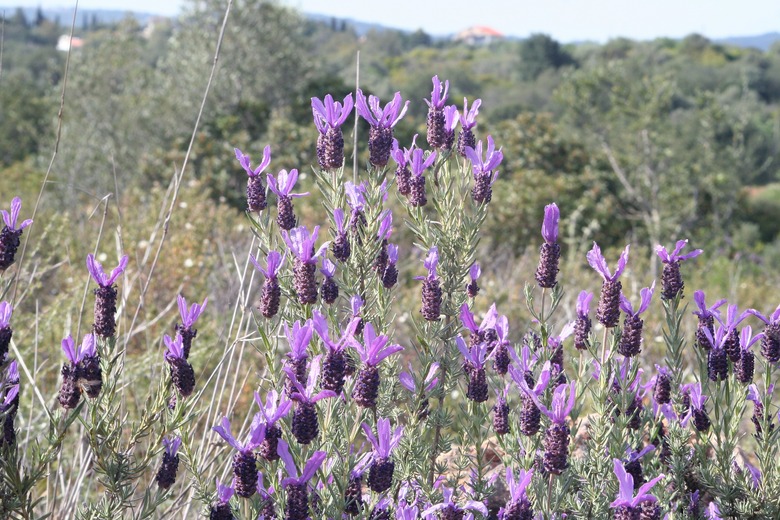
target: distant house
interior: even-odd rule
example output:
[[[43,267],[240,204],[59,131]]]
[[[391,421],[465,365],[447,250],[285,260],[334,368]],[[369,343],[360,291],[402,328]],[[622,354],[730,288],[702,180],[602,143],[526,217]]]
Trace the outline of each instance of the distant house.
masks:
[[[84,43],[83,39],[76,37],[71,38],[69,34],[64,34],[59,37],[56,47],[57,50],[63,52],[68,52],[72,48],[74,49],[83,47]]]
[[[485,26],[473,26],[456,34],[453,38],[454,41],[462,42],[471,45],[484,45],[504,39],[504,34],[492,28]]]

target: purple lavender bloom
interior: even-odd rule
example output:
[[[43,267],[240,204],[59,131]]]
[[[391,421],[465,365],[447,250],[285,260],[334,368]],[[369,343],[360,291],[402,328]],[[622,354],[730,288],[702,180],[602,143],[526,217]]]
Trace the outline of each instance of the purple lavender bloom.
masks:
[[[398,259],[398,246],[395,244],[387,244],[387,263],[383,273],[382,274],[382,280],[383,286],[387,289],[391,289],[397,283],[398,275],[398,271],[396,266]]]
[[[257,484],[256,488],[258,494],[263,502],[258,520],[271,520],[277,518],[273,497],[275,490],[273,486],[266,487],[264,484],[264,476],[262,471],[258,471]]]
[[[363,344],[352,338],[351,342],[364,364],[363,368],[359,371],[352,396],[357,404],[366,408],[374,408],[378,395],[380,380],[378,366],[380,362],[391,355],[404,350],[402,346],[396,344],[388,345],[389,338],[385,335],[377,336],[372,325],[368,322],[363,329]]]
[[[648,453],[655,450],[655,446],[651,444],[638,451],[634,450],[631,446],[627,446],[625,452],[624,466],[625,470],[633,479],[633,486],[635,490],[637,489],[646,482],[641,465],[641,459]]]
[[[425,178],[424,171],[432,165],[436,159],[437,155],[435,151],[429,154],[427,158],[424,157],[424,150],[420,149],[415,149],[412,153],[410,168],[411,175],[410,180],[410,185],[409,204],[415,207],[421,207],[427,205],[427,198],[425,184]]]
[[[542,234],[544,242],[540,247],[540,258],[536,274],[536,279],[540,287],[545,288],[553,288],[557,283],[556,277],[559,270],[560,246],[557,242],[560,213],[557,204],[553,203],[546,206],[542,230]]]
[[[315,277],[316,265],[319,257],[326,253],[329,242],[324,243],[315,253],[315,245],[320,227],[316,225],[311,235],[305,225],[292,229],[289,233],[282,231],[283,238],[295,257],[294,268],[294,284],[300,304],[312,304],[317,302],[317,285]]]
[[[475,322],[474,317],[466,303],[461,306],[459,315],[462,325],[470,331],[469,344],[473,346],[478,343],[485,342],[491,343],[497,338],[495,328],[499,315],[495,303],[493,303],[478,328]]]
[[[426,99],[425,101],[429,108],[427,119],[427,142],[433,148],[442,148],[445,143],[445,121],[444,106],[446,102],[449,86],[449,81],[445,81],[443,89],[438,76],[432,77],[433,87],[430,102]]]
[[[349,258],[351,254],[351,244],[347,232],[344,210],[340,208],[336,208],[333,213],[334,222],[336,223],[335,237],[330,246],[334,257],[340,262],[346,262]]]
[[[485,363],[491,354],[488,354],[488,343],[484,342],[475,345],[469,348],[461,336],[456,337],[456,345],[465,359],[464,368],[466,374],[469,378],[466,396],[467,398],[476,402],[485,402],[488,398],[488,387],[485,369]]]
[[[13,311],[12,305],[6,301],[2,301],[0,304],[0,363],[4,360],[7,353],[8,353],[11,339],[13,335],[13,331],[10,323]]]
[[[715,501],[711,501],[707,507],[704,513],[705,518],[708,520],[723,520],[721,513],[717,504]]]
[[[164,447],[162,464],[157,473],[155,479],[160,489],[165,490],[169,488],[175,483],[179,460],[177,452],[182,442],[180,437],[176,436],[163,438],[162,442]]]
[[[759,334],[755,336],[752,335],[752,329],[749,325],[741,329],[740,340],[740,347],[741,351],[739,359],[735,365],[734,369],[738,382],[745,384],[750,383],[753,379],[755,363],[755,357],[751,349],[752,345],[763,338],[763,334]]]
[[[635,497],[634,492],[635,487],[632,475],[627,472],[621,460],[613,458],[614,471],[618,479],[619,485],[619,492],[617,498],[610,505],[614,510],[614,519],[631,518],[630,513],[634,511],[638,512],[643,503],[657,503],[657,498],[648,492],[659,481],[666,477],[662,474],[639,487]]]
[[[210,508],[209,517],[210,520],[232,520],[235,518],[229,503],[235,492],[234,487],[227,485],[223,485],[217,477],[216,479],[217,502],[212,503]]]
[[[481,268],[479,263],[476,262],[470,267],[469,271],[470,283],[466,287],[467,296],[472,299],[476,297],[480,289],[477,281],[481,275]]]
[[[280,305],[281,289],[277,276],[278,272],[286,257],[276,251],[270,250],[267,256],[267,269],[263,268],[254,256],[250,254],[250,260],[253,264],[265,277],[260,298],[259,308],[263,316],[267,318],[271,318],[277,314]]]
[[[345,194],[349,205],[351,209],[350,224],[350,232],[359,239],[362,230],[367,223],[364,213],[365,207],[367,203],[366,198],[366,190],[365,181],[359,184],[355,184],[348,180],[345,184]]]
[[[713,382],[721,381],[727,378],[728,374],[728,359],[726,347],[730,333],[730,329],[726,326],[720,324],[714,336],[710,334],[709,330],[705,329],[703,331],[711,347],[708,351],[708,376]]]
[[[197,330],[193,326],[202,312],[206,309],[208,298],[204,299],[203,304],[194,303],[188,308],[186,300],[182,295],[177,295],[177,301],[182,323],[181,325],[177,324],[175,329],[182,337],[185,358],[188,358],[192,344],[192,340],[197,336]]]
[[[333,391],[340,395],[344,385],[347,372],[347,359],[345,353],[345,348],[352,338],[361,319],[357,316],[351,320],[338,342],[331,341],[327,319],[318,310],[314,310],[312,320],[314,328],[320,337],[327,350],[327,354],[323,363],[320,381],[320,386],[324,389]]]
[[[771,363],[777,363],[780,359],[780,306],[778,306],[772,314],[768,317],[753,309],[749,309],[747,312],[761,319],[766,325],[761,343],[761,351],[764,357]]]
[[[352,94],[350,93],[343,99],[343,104],[334,100],[330,94],[326,95],[323,101],[313,97],[311,101],[314,121],[319,133],[317,144],[317,150],[318,162],[323,169],[336,169],[342,167],[344,160],[344,141],[341,126],[346,120],[353,108]]]
[[[248,181],[246,190],[247,200],[247,206],[249,211],[261,211],[267,207],[265,189],[262,180],[261,172],[269,166],[271,161],[271,150],[270,146],[265,146],[263,153],[263,158],[259,166],[254,169],[251,168],[250,157],[237,148],[234,149],[236,157],[248,176]]]
[[[570,430],[566,423],[566,418],[571,412],[574,407],[576,395],[576,382],[572,380],[570,384],[561,384],[554,391],[550,409],[544,406],[534,393],[527,394],[539,408],[552,422],[545,435],[544,444],[543,467],[551,474],[560,475],[568,466],[568,448],[570,437]],[[568,400],[566,395],[568,389]]]
[[[501,149],[495,151],[495,145],[492,136],[487,136],[487,146],[484,155],[485,159],[483,161],[483,146],[482,141],[477,142],[476,148],[467,147],[465,151],[467,158],[471,161],[475,183],[472,189],[472,197],[475,202],[479,204],[484,203],[489,203],[492,198],[492,186],[497,179],[499,173],[496,169],[504,158]]]
[[[307,196],[310,192],[300,193],[291,193],[298,178],[298,169],[293,169],[289,171],[285,170],[280,170],[276,177],[271,174],[267,174],[267,179],[270,190],[276,194],[278,198],[277,205],[277,223],[282,230],[288,231],[295,227],[297,221],[291,199]]]
[[[412,374],[412,367],[410,362],[409,367],[409,372],[402,371],[399,375],[399,381],[404,388],[418,396],[420,400],[417,410],[417,419],[422,420],[428,417],[429,411],[429,401],[427,394],[438,384],[439,378],[435,376],[439,368],[439,363],[434,361],[431,365],[425,378],[421,383],[419,394],[417,385]]]
[[[380,214],[380,225],[377,234],[377,239],[380,244],[380,247],[376,257],[372,265],[372,269],[381,277],[382,277],[387,266],[388,260],[388,253],[387,249],[388,245],[388,241],[393,231],[392,225],[393,221],[393,216],[391,210],[387,209]]]
[[[516,353],[512,352],[513,348],[509,340],[509,331],[508,318],[505,316],[500,316],[497,321],[495,327],[497,339],[492,353],[495,372],[502,376],[506,375],[510,362],[510,356],[516,357]]]
[[[653,389],[653,401],[659,405],[669,404],[671,401],[671,371],[667,368],[656,364],[655,366],[658,373],[651,379],[650,383]]]
[[[620,256],[614,274],[611,273],[598,245],[595,241],[592,250],[587,253],[587,259],[592,268],[598,272],[604,280],[602,285],[601,294],[597,311],[596,316],[599,322],[607,328],[615,327],[619,323],[620,313],[620,299],[622,288],[622,284],[618,279],[624,270],[628,261],[629,249],[628,244]]]
[[[193,368],[186,359],[181,335],[177,334],[173,340],[167,335],[164,336],[164,342],[167,347],[164,356],[170,366],[172,381],[174,386],[182,397],[187,397],[192,394],[195,386],[195,376]]]
[[[589,316],[589,308],[594,294],[584,290],[579,293],[576,305],[576,309],[577,317],[575,325],[574,338],[574,346],[579,350],[586,350],[590,344],[589,340],[589,336],[592,326],[592,322]]]
[[[445,150],[451,150],[455,141],[455,129],[459,122],[459,111],[456,105],[451,105],[444,108],[444,116],[445,120],[444,127],[444,142],[442,148]]]
[[[664,264],[662,279],[662,299],[667,300],[672,300],[683,292],[684,284],[680,271],[680,262],[686,260],[699,256],[704,250],[697,249],[684,255],[679,254],[689,241],[687,239],[677,241],[675,248],[670,254],[664,246],[656,245],[656,252]]]
[[[415,134],[410,148],[400,149],[397,139],[393,141],[393,147],[391,151],[391,156],[397,164],[395,175],[395,180],[399,193],[408,197],[411,192],[411,172],[410,167],[412,160],[412,153],[415,148],[415,142],[418,134]]]
[[[225,441],[237,451],[233,459],[234,484],[236,493],[243,498],[248,498],[255,494],[257,478],[256,456],[252,451],[261,445],[265,437],[266,429],[266,423],[258,421],[252,421],[248,438],[243,444],[230,433],[230,420],[224,416],[220,425],[212,427],[213,431],[220,435]]]
[[[423,280],[422,293],[422,301],[421,312],[424,318],[428,321],[437,321],[440,319],[442,298],[442,291],[439,278],[437,276],[437,267],[439,260],[438,247],[432,246],[429,250],[424,262],[424,266],[428,271],[428,275],[424,277],[415,277],[415,280]]]
[[[286,337],[290,348],[290,352],[286,354],[285,367],[290,368],[295,375],[298,381],[302,381],[306,380],[307,374],[307,361],[308,357],[307,348],[311,340],[313,328],[313,324],[311,320],[307,320],[303,325],[297,320],[290,329],[287,323],[283,323]],[[286,387],[289,396],[294,390],[294,386],[292,380],[288,380]]]
[[[267,395],[265,404],[258,393],[254,391],[254,398],[260,409],[260,411],[253,420],[252,428],[255,428],[255,422],[263,421],[265,428],[265,432],[264,439],[259,447],[259,455],[266,460],[271,461],[278,459],[277,445],[282,433],[281,429],[276,424],[277,422],[288,415],[292,406],[292,401],[287,398],[286,393],[279,393],[275,390],[270,390]]]
[[[367,482],[370,489],[379,494],[391,488],[395,464],[391,458],[392,451],[399,445],[405,427],[400,426],[391,432],[390,420],[386,418],[380,418],[377,422],[377,433],[376,437],[366,423],[361,424],[366,438],[374,448],[372,455]]]
[[[655,282],[653,282],[650,287],[641,289],[640,294],[640,307],[635,311],[630,301],[622,294],[620,296],[620,308],[626,315],[624,321],[623,329],[618,347],[618,353],[626,357],[632,357],[638,355],[641,351],[643,324],[640,314],[644,313],[649,307],[655,287]]]
[[[5,372],[4,377],[0,377],[0,416],[0,448],[6,445],[11,446],[16,444],[16,432],[14,428],[14,421],[18,410],[19,398],[19,383],[18,370],[16,365],[16,361],[12,361],[7,368]]]
[[[292,432],[298,442],[305,445],[311,443],[319,434],[318,418],[315,403],[324,399],[338,396],[333,390],[322,390],[315,394],[315,390],[321,369],[321,356],[317,356],[312,361],[305,388],[299,381],[294,371],[288,367],[283,368],[295,388],[290,397],[297,403],[292,422]]]
[[[473,130],[477,123],[476,119],[481,103],[481,99],[476,99],[469,110],[468,102],[467,98],[464,98],[464,106],[463,113],[459,114],[459,118],[461,126],[461,131],[459,135],[457,148],[458,152],[462,157],[466,157],[466,147],[475,148],[476,144],[476,139],[474,135]]]
[[[509,373],[516,385],[521,389],[522,405],[520,413],[520,432],[526,436],[531,436],[539,432],[541,421],[541,411],[538,406],[539,398],[547,389],[551,376],[551,363],[546,361],[535,384],[529,380],[530,370],[529,364],[530,350],[526,345],[522,352],[522,361],[515,366],[510,366]]]
[[[441,518],[457,518],[463,514],[464,510],[470,510],[477,511],[487,518],[488,510],[484,503],[478,501],[470,500],[466,501],[462,507],[457,504],[452,500],[453,490],[442,485],[443,502],[433,505],[422,512],[422,517],[427,518],[437,512],[441,512]]]
[[[709,429],[711,422],[707,414],[705,406],[708,397],[702,394],[701,383],[695,383],[687,386],[690,398],[690,407],[684,417],[680,419],[681,426],[686,427],[692,417],[694,426],[699,432],[703,432]]]
[[[718,309],[728,301],[724,299],[719,300],[710,307],[707,307],[705,301],[705,295],[703,291],[699,290],[694,292],[694,300],[699,310],[692,313],[698,316],[698,325],[696,335],[696,345],[705,350],[709,350],[710,344],[703,329],[709,330],[710,335],[714,335],[714,321],[720,314]]]
[[[392,101],[387,103],[383,110],[380,104],[380,99],[370,94],[367,102],[364,94],[358,89],[356,97],[356,112],[370,124],[369,139],[369,162],[376,167],[383,167],[387,164],[393,144],[393,129],[398,122],[405,114],[408,108],[409,100],[402,104],[401,92],[396,92]]]
[[[352,313],[351,319],[362,317],[360,311],[362,307],[365,302],[359,295],[355,295],[350,298],[350,305]],[[359,335],[363,333],[364,323],[362,318],[357,322],[357,326],[355,327],[354,334]]]
[[[79,384],[80,371],[79,364],[83,358],[83,354],[80,347],[75,346],[73,339],[70,335],[62,340],[62,350],[70,364],[63,364],[61,372],[63,378],[61,387],[58,395],[58,399],[61,406],[66,409],[73,409],[78,405],[81,395],[81,388]]]
[[[758,388],[755,384],[751,384],[748,388],[746,399],[752,402],[754,406],[751,420],[755,427],[757,437],[760,437],[766,426],[770,432],[775,428],[771,416],[765,419],[763,397],[759,392]],[[771,395],[773,394],[775,386],[774,384],[770,384],[767,390],[766,395],[767,400],[771,400]],[[765,420],[769,423],[766,425],[764,424]],[[780,414],[778,414],[778,418],[780,419]]]
[[[320,292],[323,302],[330,305],[334,303],[338,297],[339,292],[338,287],[333,277],[334,277],[336,269],[336,265],[324,256],[322,258],[322,265],[320,270],[324,277],[323,285],[320,288]]]
[[[723,342],[723,346],[730,360],[735,363],[741,358],[740,337],[736,327],[751,313],[749,311],[745,311],[739,314],[737,305],[729,305],[727,309],[727,315],[725,323],[719,317],[715,318],[727,329]]]
[[[306,520],[309,515],[309,500],[307,483],[311,480],[327,457],[327,453],[323,451],[314,452],[305,464],[303,470],[299,475],[294,459],[290,453],[288,444],[282,440],[279,444],[279,453],[289,477],[282,480],[281,484],[285,489],[287,497],[285,520]]]
[[[533,468],[527,470],[520,470],[516,479],[511,467],[506,467],[506,481],[510,497],[498,518],[502,520],[529,519],[533,518],[534,512],[530,501],[527,496],[526,491],[531,482],[534,472]]]
[[[11,203],[10,209],[10,213],[5,210],[0,210],[5,224],[3,228],[0,232],[0,272],[4,271],[14,263],[16,252],[20,244],[20,238],[25,228],[31,225],[33,221],[29,219],[25,220],[18,226],[18,219],[21,208],[21,199],[15,196]]]
[[[112,271],[110,275],[106,275],[101,264],[95,259],[94,255],[88,254],[86,261],[87,269],[92,277],[99,286],[94,292],[96,298],[94,310],[94,321],[93,330],[98,335],[104,338],[109,338],[114,336],[116,329],[115,319],[117,291],[114,286],[114,282],[124,271],[128,263],[129,256],[125,255],[121,258],[118,266]]]

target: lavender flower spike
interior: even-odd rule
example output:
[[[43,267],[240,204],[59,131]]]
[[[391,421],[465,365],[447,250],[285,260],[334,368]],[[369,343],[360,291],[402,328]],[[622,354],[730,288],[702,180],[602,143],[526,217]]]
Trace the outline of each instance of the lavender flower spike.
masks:
[[[334,169],[342,167],[344,160],[344,141],[341,126],[352,111],[354,105],[351,92],[344,98],[343,103],[335,102],[330,94],[326,95],[323,101],[313,97],[311,101],[314,121],[319,133],[317,144],[317,150],[318,162],[323,169]]]
[[[4,210],[0,210],[5,224],[0,233],[0,272],[4,271],[14,263],[16,252],[20,244],[20,238],[25,228],[31,225],[33,221],[29,219],[25,220],[17,227],[19,214],[21,210],[21,200],[18,196],[11,201],[10,212]]]
[[[121,258],[117,267],[113,269],[110,275],[106,274],[100,262],[98,262],[93,254],[88,254],[86,262],[87,268],[94,281],[101,287],[104,288],[112,286],[119,276],[123,273],[127,266],[129,259],[129,255],[125,255]]]
[[[391,151],[391,156],[397,164],[395,175],[395,180],[399,193],[408,197],[411,192],[411,176],[410,165],[412,161],[412,153],[415,147],[416,138],[419,135],[415,134],[410,147],[401,149],[397,140],[393,139],[393,147]]]
[[[74,409],[78,404],[81,397],[81,389],[78,383],[80,373],[79,364],[82,358],[80,350],[75,344],[71,335],[62,340],[62,350],[70,364],[63,364],[61,371],[62,377],[62,384],[58,396],[58,400],[61,406],[66,409]]]
[[[156,475],[155,479],[160,489],[167,490],[175,483],[179,461],[179,457],[177,452],[181,444],[181,438],[177,436],[163,438],[162,442],[164,447],[162,463]]]
[[[751,349],[752,345],[763,338],[763,334],[759,334],[755,336],[752,335],[752,329],[749,325],[741,329],[740,338],[740,347],[741,351],[739,359],[735,365],[734,369],[737,379],[740,383],[747,384],[753,381],[755,362],[755,357]]]
[[[398,122],[405,114],[408,108],[409,100],[402,104],[401,92],[396,92],[392,101],[385,105],[384,109],[381,108],[379,99],[375,96],[369,94],[368,103],[362,91],[358,89],[356,96],[356,112],[370,124],[369,139],[369,150],[370,154],[369,161],[374,167],[383,167],[387,164],[393,144],[393,129]]]
[[[230,430],[230,420],[224,416],[220,425],[212,427],[213,431],[220,435],[225,441],[237,451],[233,458],[234,485],[236,493],[243,498],[248,498],[255,494],[256,490],[257,475],[256,456],[252,451],[263,443],[266,433],[266,423],[252,420],[248,440],[243,444],[234,437]]]
[[[315,389],[321,370],[321,356],[316,356],[312,362],[305,386],[299,380],[293,370],[286,366],[283,369],[292,382],[295,390],[290,397],[298,404],[293,414],[292,425],[292,432],[298,442],[305,445],[311,443],[319,434],[318,418],[315,403],[320,400],[338,396],[333,390],[325,390],[315,393]]]
[[[490,356],[488,353],[488,342],[482,342],[470,348],[468,348],[462,337],[458,336],[455,343],[465,360],[464,369],[469,378],[466,396],[467,398],[476,402],[485,402],[488,398],[488,387],[485,369],[485,363]]]
[[[622,289],[622,284],[618,279],[624,270],[628,261],[629,249],[628,244],[619,258],[614,274],[611,273],[597,243],[594,242],[593,248],[586,254],[589,264],[603,277],[603,281],[599,303],[596,315],[599,322],[607,328],[615,327],[619,323],[620,313],[620,297]]]
[[[188,358],[192,343],[197,334],[197,329],[192,328],[198,318],[205,309],[209,298],[205,298],[202,304],[193,303],[188,310],[187,302],[183,296],[177,295],[177,301],[182,323],[181,325],[176,325],[177,332],[182,336],[185,358]]]
[[[708,397],[702,394],[701,382],[688,385],[688,389],[690,397],[690,407],[686,415],[680,419],[680,424],[685,428],[692,417],[694,426],[700,433],[708,430],[711,424],[705,408],[705,404]]]
[[[481,275],[481,268],[479,263],[475,262],[470,268],[469,271],[470,283],[466,287],[466,292],[468,297],[472,299],[476,297],[480,289],[477,281]]]
[[[461,126],[461,131],[458,138],[457,150],[462,157],[466,157],[466,147],[475,148],[476,144],[476,139],[474,135],[473,130],[477,123],[476,119],[481,103],[481,99],[476,99],[469,110],[467,98],[464,98],[464,104],[463,113],[459,114],[459,118]]]
[[[588,348],[589,344],[589,335],[591,330],[592,322],[589,316],[590,304],[594,294],[583,290],[578,296],[576,307],[577,319],[576,319],[574,335],[574,346],[579,350],[584,350]]]
[[[780,359],[780,306],[778,306],[772,314],[768,317],[753,309],[749,309],[747,312],[761,319],[766,325],[763,334],[761,345],[761,351],[764,357],[771,363],[777,363]]]
[[[455,518],[463,518],[464,510],[472,510],[480,512],[484,517],[488,517],[488,509],[482,502],[471,500],[466,501],[462,507],[457,505],[452,499],[453,493],[452,489],[442,486],[443,501],[430,507],[421,513],[422,518],[431,518],[432,513],[442,512],[440,518],[444,519]]]
[[[327,453],[323,451],[317,451],[308,459],[299,477],[298,471],[288,445],[285,441],[281,440],[279,444],[279,453],[289,477],[282,480],[281,484],[285,489],[287,497],[285,520],[306,520],[309,515],[309,500],[307,484],[314,476],[327,457]]]
[[[433,164],[437,156],[436,152],[430,153],[426,159],[424,156],[424,150],[420,149],[415,149],[412,153],[410,166],[411,176],[409,183],[409,204],[415,207],[421,207],[427,205],[427,198],[425,186],[425,178],[424,171]]]
[[[351,244],[347,232],[344,210],[340,208],[336,208],[333,213],[334,222],[336,223],[335,237],[330,246],[334,257],[340,262],[346,262],[349,258],[351,254]]]
[[[172,381],[174,386],[182,397],[187,397],[192,394],[195,384],[195,376],[193,368],[188,362],[184,355],[183,343],[181,335],[177,334],[173,340],[167,335],[164,336],[164,342],[167,348],[164,357],[170,366]]]
[[[677,241],[675,248],[671,254],[661,245],[656,245],[656,252],[664,264],[662,279],[662,298],[665,300],[672,300],[683,291],[684,283],[680,271],[680,262],[686,260],[699,256],[704,250],[697,249],[684,255],[679,254],[689,241],[686,239]]]
[[[444,108],[445,121],[444,128],[444,143],[442,148],[445,150],[451,150],[454,144],[455,138],[455,129],[459,122],[459,111],[456,105],[451,105]]]
[[[378,367],[380,362],[391,355],[404,350],[402,346],[396,344],[388,345],[389,338],[385,335],[377,335],[371,323],[367,323],[363,329],[363,344],[352,338],[351,342],[365,365],[358,374],[353,393],[353,397],[360,406],[367,408],[375,408],[380,382]]]
[[[398,259],[398,246],[395,244],[388,244],[387,249],[387,264],[382,275],[382,280],[383,286],[387,289],[394,287],[398,279],[398,271],[396,266]]]
[[[115,321],[117,290],[114,286],[114,282],[124,271],[128,263],[129,256],[125,255],[121,258],[117,267],[108,276],[104,271],[102,265],[95,259],[94,255],[88,254],[86,261],[87,269],[92,277],[99,286],[94,292],[96,297],[94,309],[94,323],[93,328],[95,333],[104,338],[109,338],[114,336],[116,329],[116,325]]]
[[[13,335],[13,331],[10,324],[13,311],[12,305],[9,302],[3,301],[0,304],[0,364],[2,362],[9,350],[9,346]]]
[[[395,465],[391,457],[391,453],[399,444],[403,433],[404,427],[400,426],[391,432],[390,420],[386,418],[380,418],[377,422],[377,433],[376,437],[371,430],[370,426],[365,423],[361,425],[365,435],[374,448],[367,482],[370,489],[378,493],[382,493],[391,487]]]
[[[292,406],[292,401],[288,399],[284,392],[279,393],[275,390],[270,390],[267,395],[265,404],[258,393],[254,391],[254,399],[260,408],[260,412],[254,417],[253,422],[264,421],[265,427],[265,437],[262,443],[259,447],[259,455],[266,460],[271,461],[278,459],[278,441],[282,434],[281,429],[275,424],[281,419],[288,415]]]
[[[254,256],[250,254],[250,260],[253,264],[265,277],[261,292],[259,308],[263,316],[267,318],[271,318],[276,315],[279,309],[281,293],[281,288],[277,276],[278,272],[286,257],[276,251],[270,250],[267,256],[267,269],[263,268]]]
[[[618,353],[626,357],[632,357],[637,355],[641,352],[641,348],[643,327],[643,321],[640,317],[649,307],[655,287],[655,280],[649,288],[641,288],[640,295],[641,302],[639,307],[635,312],[631,303],[624,295],[620,294],[620,308],[626,315],[618,349]]]
[[[560,475],[568,466],[568,448],[570,437],[570,430],[566,423],[566,417],[573,410],[576,394],[576,382],[572,381],[570,385],[562,384],[557,387],[554,392],[550,409],[544,406],[534,393],[528,394],[542,412],[549,417],[552,423],[545,433],[543,463],[545,470],[553,474]],[[566,395],[567,389],[569,393],[567,400]]]
[[[232,486],[222,484],[218,478],[216,479],[217,501],[211,505],[209,515],[210,520],[232,520],[235,518],[231,507],[229,503],[235,492]]]
[[[542,229],[542,235],[544,242],[540,248],[540,258],[536,274],[536,279],[540,287],[545,288],[553,288],[557,283],[556,279],[559,269],[560,245],[557,243],[560,214],[557,204],[553,203],[545,207],[544,218]]]
[[[267,174],[267,179],[270,190],[276,194],[278,198],[277,207],[277,222],[280,228],[287,231],[295,227],[297,221],[292,203],[292,199],[307,196],[310,192],[300,193],[291,193],[298,178],[298,169],[291,169],[290,171],[284,170],[279,171],[275,178],[271,173]]]
[[[320,226],[316,226],[311,234],[304,225],[293,229],[288,233],[282,230],[282,237],[295,256],[294,269],[294,284],[300,304],[314,304],[317,299],[317,285],[315,277],[316,267],[316,262],[327,250],[329,242],[324,243],[316,252],[314,246],[316,242]]]
[[[427,141],[430,146],[434,148],[442,148],[445,143],[445,123],[444,106],[446,102],[449,86],[449,81],[445,81],[443,89],[438,76],[432,77],[433,88],[430,102],[426,99],[425,101],[429,108],[427,119]]]
[[[631,518],[637,518],[640,508],[643,510],[649,506],[657,502],[657,498],[649,493],[650,489],[659,481],[666,477],[662,474],[639,487],[636,496],[634,496],[634,483],[632,475],[626,472],[622,462],[618,458],[613,459],[614,471],[618,479],[619,485],[619,492],[617,498],[610,505],[614,510],[614,519],[619,520]]]
[[[472,189],[472,198],[477,203],[489,203],[492,198],[492,186],[497,179],[499,173],[496,169],[503,160],[503,154],[501,149],[495,151],[495,146],[492,136],[487,136],[487,148],[485,152],[485,158],[483,161],[483,148],[482,141],[478,142],[476,148],[466,148],[466,157],[471,161],[475,183]]]
[[[234,149],[236,157],[248,176],[248,181],[246,190],[248,211],[261,211],[267,207],[265,189],[262,180],[261,172],[269,166],[271,161],[271,150],[270,146],[266,146],[263,153],[263,159],[258,167],[254,169],[251,168],[250,157],[237,148]]]
[[[527,470],[520,470],[516,479],[511,467],[506,467],[506,480],[509,491],[510,498],[503,509],[503,516],[499,517],[505,520],[522,519],[530,519],[534,516],[532,505],[527,496],[526,490],[532,479],[534,471],[533,468]]]
[[[437,276],[437,268],[439,260],[438,247],[432,246],[429,250],[424,262],[424,266],[428,271],[427,277],[414,277],[418,280],[423,280],[422,293],[422,301],[421,312],[424,318],[428,321],[437,321],[440,319],[442,298],[442,291],[439,278]]]
[[[715,334],[714,325],[715,318],[720,314],[718,309],[728,301],[724,299],[719,300],[710,307],[707,307],[705,301],[705,293],[698,289],[694,294],[694,300],[699,310],[692,313],[698,316],[698,325],[696,335],[696,345],[704,350],[709,350],[710,344],[704,331],[706,328],[712,336]]]

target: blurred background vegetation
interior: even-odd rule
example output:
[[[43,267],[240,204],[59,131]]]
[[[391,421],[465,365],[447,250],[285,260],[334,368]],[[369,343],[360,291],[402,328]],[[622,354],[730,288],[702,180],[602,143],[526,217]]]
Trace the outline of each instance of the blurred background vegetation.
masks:
[[[356,51],[360,51],[360,87],[387,100],[398,90],[412,105],[395,132],[402,146],[409,146],[414,133],[423,133],[432,75],[451,81],[450,103],[483,99],[477,138],[492,134],[505,156],[489,213],[480,260],[484,267],[485,306],[494,299],[523,329],[522,284],[533,279],[543,207],[554,200],[561,208],[564,249],[562,275],[570,303],[582,287],[595,291],[601,284],[583,257],[594,239],[615,258],[626,242],[632,243],[632,294],[659,275],[652,247],[686,237],[707,253],[685,267],[689,296],[695,288],[767,311],[776,307],[780,262],[780,45],[764,51],[717,44],[701,36],[647,41],[613,40],[603,44],[564,45],[543,34],[475,46],[431,37],[423,32],[371,31],[361,35],[343,20],[313,21],[286,7],[258,0],[245,0],[234,4],[219,62],[218,71],[169,229],[167,246],[143,305],[143,340],[129,345],[157,344],[176,319],[173,302],[178,291],[195,300],[209,295],[208,321],[201,334],[215,341],[226,333],[225,320],[237,295],[236,266],[245,262],[251,236],[243,214],[245,175],[232,154],[236,146],[258,159],[266,143],[273,147],[272,170],[299,168],[304,189],[311,189],[316,131],[311,119],[310,98],[330,93],[339,98],[354,90]],[[102,201],[109,195],[101,250],[112,264],[119,248],[129,254],[138,285],[145,281],[174,172],[181,166],[213,60],[215,42],[224,11],[222,1],[193,1],[179,18],[141,23],[132,18],[108,26],[86,18],[76,26],[84,45],[72,50],[61,142],[32,232],[33,242],[21,276],[25,289],[19,310],[46,320],[47,310],[56,308],[77,320],[85,281],[84,257],[94,249],[104,212]],[[5,208],[16,194],[24,199],[23,219],[30,215],[53,150],[66,53],[55,50],[58,39],[69,31],[65,20],[30,19],[20,12],[6,14],[0,85],[0,202]],[[396,304],[402,334],[406,316],[418,311],[419,288],[411,278],[423,272],[418,256],[402,255],[401,279],[405,284]],[[295,201],[300,215],[309,226],[325,219],[320,200],[313,196]],[[38,326],[38,340],[55,346],[64,335],[60,311],[57,326]],[[406,252],[414,248],[398,213],[394,238]],[[39,322],[18,320],[16,339],[22,346]],[[347,124],[347,153],[352,154],[351,123]],[[366,145],[360,144],[360,164],[366,163]],[[366,138],[367,126],[360,121],[359,141]]]

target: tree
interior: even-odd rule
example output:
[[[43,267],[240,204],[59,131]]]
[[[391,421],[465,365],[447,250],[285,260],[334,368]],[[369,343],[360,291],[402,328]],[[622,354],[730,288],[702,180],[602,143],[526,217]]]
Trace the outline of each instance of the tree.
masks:
[[[523,41],[520,47],[521,62],[522,72],[525,79],[530,81],[536,79],[545,69],[556,69],[576,63],[572,56],[564,49],[561,46],[559,42],[544,34],[533,34],[527,40]]]

